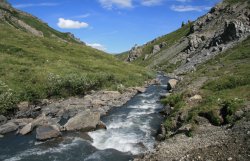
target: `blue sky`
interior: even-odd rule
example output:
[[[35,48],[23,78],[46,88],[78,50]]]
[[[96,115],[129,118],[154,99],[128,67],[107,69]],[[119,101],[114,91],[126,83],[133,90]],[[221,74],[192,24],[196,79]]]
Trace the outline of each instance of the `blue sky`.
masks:
[[[141,45],[157,37],[173,31],[180,27],[182,21],[194,20],[203,15],[213,6],[221,0],[8,0],[14,7],[32,14],[41,19],[52,27],[62,32],[70,32],[91,46],[104,50],[110,53],[118,53],[129,50],[135,44]]]

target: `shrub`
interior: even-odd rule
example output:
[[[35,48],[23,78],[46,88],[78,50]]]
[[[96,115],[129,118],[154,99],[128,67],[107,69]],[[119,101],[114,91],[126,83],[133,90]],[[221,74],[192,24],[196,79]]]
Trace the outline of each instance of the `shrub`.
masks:
[[[161,100],[164,105],[171,105],[169,106],[176,108],[174,109],[179,109],[185,105],[184,98],[183,100],[183,95],[181,94],[173,94],[171,95],[166,98],[162,100]]]
[[[12,89],[9,88],[4,82],[0,81],[0,114],[4,114],[6,113],[14,107],[17,101],[15,95],[12,90]]]
[[[241,107],[243,106],[244,102],[244,100],[240,99],[229,99],[227,100],[223,100],[225,101],[221,102],[222,110],[221,108],[221,113],[224,119],[224,123],[232,123],[236,120],[235,119],[234,115],[237,110]]]

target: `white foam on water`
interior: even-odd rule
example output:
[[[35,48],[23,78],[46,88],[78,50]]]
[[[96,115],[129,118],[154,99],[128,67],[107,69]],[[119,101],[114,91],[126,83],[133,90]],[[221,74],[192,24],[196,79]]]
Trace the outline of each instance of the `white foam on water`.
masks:
[[[12,157],[8,159],[3,160],[6,161],[18,161],[26,157],[34,155],[43,155],[49,153],[53,154],[54,153],[62,153],[63,151],[67,151],[67,150],[72,148],[80,144],[81,140],[82,141],[84,140],[80,138],[74,138],[70,144],[64,144],[62,143],[57,146],[59,147],[49,148],[45,150],[46,149],[35,148],[26,150],[17,155]]]
[[[156,112],[155,111],[159,106],[157,105],[155,100],[147,100],[143,99],[139,105],[131,105],[126,108],[132,109],[127,115],[127,117],[122,119],[118,117],[111,121],[106,124],[108,130],[101,130],[90,132],[89,133],[93,140],[92,145],[96,147],[96,148],[100,150],[111,149],[115,149],[122,152],[130,152],[133,154],[138,154],[142,152],[143,146],[145,146],[144,149],[151,150],[154,144],[154,139],[151,135],[152,129],[151,131],[150,122],[153,118],[148,115]],[[141,119],[141,117],[147,117],[143,122]]]

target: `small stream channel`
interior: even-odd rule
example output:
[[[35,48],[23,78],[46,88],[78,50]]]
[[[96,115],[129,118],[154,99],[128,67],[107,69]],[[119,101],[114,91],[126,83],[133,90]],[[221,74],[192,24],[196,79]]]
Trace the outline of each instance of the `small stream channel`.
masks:
[[[147,89],[145,93],[139,94],[134,97],[124,105],[117,108],[113,108],[106,116],[102,117],[102,121],[106,124],[108,130],[98,130],[85,134],[80,132],[70,133],[64,133],[62,138],[59,138],[44,142],[39,142],[35,141],[35,133],[25,136],[18,136],[12,133],[5,135],[5,137],[0,140],[0,160],[7,161],[16,161],[20,160],[25,161],[90,161],[127,161],[132,159],[134,155],[137,155],[153,149],[155,142],[155,136],[163,119],[159,112],[162,108],[159,99],[161,93],[166,93],[167,78],[160,75],[158,77],[161,81],[161,85],[152,85]]]

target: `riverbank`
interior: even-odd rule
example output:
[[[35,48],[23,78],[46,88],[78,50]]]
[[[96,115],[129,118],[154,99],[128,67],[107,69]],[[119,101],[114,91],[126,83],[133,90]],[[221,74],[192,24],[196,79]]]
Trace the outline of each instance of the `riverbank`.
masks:
[[[45,99],[40,101],[37,101],[36,104],[29,104],[29,102],[23,102],[18,105],[19,111],[13,116],[8,119],[2,115],[0,118],[0,133],[2,138],[6,134],[10,132],[16,132],[16,134],[25,135],[30,133],[36,129],[36,138],[39,140],[45,140],[61,136],[61,132],[68,131],[75,131],[79,130],[83,132],[87,132],[101,128],[106,128],[104,124],[101,122],[100,118],[105,115],[110,110],[115,107],[121,106],[131,99],[134,96],[138,93],[144,92],[149,85],[158,83],[157,79],[151,81],[147,81],[143,87],[128,88],[120,92],[116,91],[92,91],[92,93],[83,97],[84,98],[76,97],[72,97],[67,99],[55,100],[49,100]]]
[[[180,76],[176,77],[179,81],[172,93],[162,100],[165,105],[164,113],[167,117],[163,124],[166,131],[163,136],[167,139],[159,143],[156,147],[155,152],[149,153],[136,160],[148,160],[152,161],[156,160],[160,161],[171,160],[249,160],[250,156],[250,85],[249,73],[250,69],[249,62],[250,38],[247,39],[231,49],[224,52],[205,63],[197,66],[197,70]]]

